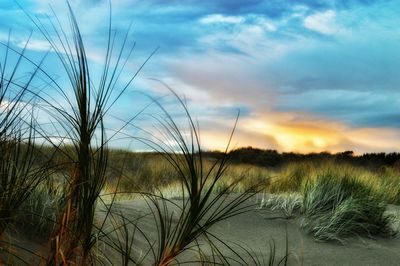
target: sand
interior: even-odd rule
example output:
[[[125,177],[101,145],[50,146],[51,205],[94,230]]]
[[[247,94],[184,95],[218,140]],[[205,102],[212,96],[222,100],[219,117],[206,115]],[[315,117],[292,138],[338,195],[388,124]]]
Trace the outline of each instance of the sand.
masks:
[[[269,256],[270,244],[273,239],[276,246],[276,260],[279,261],[285,255],[286,237],[287,235],[290,256],[289,257],[289,265],[400,265],[400,237],[384,238],[377,237],[373,238],[361,237],[357,236],[345,238],[345,243],[333,242],[323,242],[317,241],[303,231],[300,227],[302,217],[299,215],[291,219],[287,219],[278,211],[272,211],[267,208],[258,209],[255,205],[250,211],[217,224],[212,228],[211,232],[219,236],[226,243],[230,243],[234,248],[236,242],[254,253],[260,261],[268,262]],[[124,210],[124,215],[129,215],[133,217],[140,215],[146,207],[141,201],[120,202],[115,206],[120,210]],[[150,216],[143,221],[143,229],[155,238],[155,227]],[[388,212],[399,216],[400,211],[400,207],[392,205],[388,207]],[[247,263],[252,266],[253,263],[251,259],[246,252],[237,247],[235,248],[241,255],[248,258]],[[226,248],[222,248],[225,254],[234,254]],[[253,200],[248,204],[254,204]],[[179,199],[175,201],[179,204]]]
[[[254,264],[246,252],[231,243],[237,243],[249,250],[261,261],[268,262],[271,242],[273,240],[276,246],[276,263],[285,255],[285,244],[287,235],[289,250],[289,265],[400,265],[400,237],[396,235],[391,238],[369,238],[356,236],[345,239],[345,243],[331,242],[318,242],[300,229],[300,224],[302,218],[300,214],[287,220],[282,213],[265,208],[260,209],[255,205],[248,212],[221,222],[213,226],[211,232],[236,249],[239,254],[245,258],[248,265]],[[134,219],[148,212],[148,207],[144,200],[132,200],[134,201],[117,202],[114,207],[114,211],[121,212],[130,219]],[[143,231],[151,239],[156,239],[156,227],[153,217],[149,216],[141,219],[138,224]],[[105,264],[120,265],[120,255],[104,244],[102,248],[106,257]],[[137,236],[134,249],[137,250],[146,248],[146,243],[141,236]],[[194,253],[188,252],[179,258],[181,262],[191,258],[197,258]],[[400,216],[400,207],[392,205],[387,210],[391,213]],[[100,222],[104,216],[104,211],[100,208],[97,214],[97,218]],[[223,253],[227,255],[233,254],[229,249],[222,247]],[[144,265],[150,264],[151,255]],[[255,204],[254,200],[250,200],[247,204]],[[175,199],[175,203],[180,203],[180,199]],[[116,237],[111,235],[111,239],[116,240]],[[32,246],[26,242],[26,247]]]

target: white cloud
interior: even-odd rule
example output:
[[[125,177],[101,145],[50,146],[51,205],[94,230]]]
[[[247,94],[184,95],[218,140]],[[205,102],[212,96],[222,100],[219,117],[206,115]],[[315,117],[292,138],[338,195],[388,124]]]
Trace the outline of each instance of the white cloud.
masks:
[[[219,14],[213,14],[203,17],[200,21],[200,23],[205,24],[225,23],[230,24],[234,24],[243,23],[245,20],[245,18],[241,16],[226,16]]]
[[[328,10],[328,11],[317,13],[309,16],[304,19],[304,26],[308,29],[327,35],[331,35],[336,33],[340,30],[339,29],[336,24],[336,15],[335,11],[331,10]]]
[[[254,24],[262,28],[264,31],[271,32],[277,31],[277,26],[272,22],[268,20],[263,17],[259,16],[255,16],[257,17],[254,17]]]
[[[31,39],[29,41],[27,45],[26,44],[26,41],[22,41],[18,43],[18,47],[22,48],[26,46],[27,48],[28,49],[34,51],[49,51],[51,48],[51,46],[48,41]]]

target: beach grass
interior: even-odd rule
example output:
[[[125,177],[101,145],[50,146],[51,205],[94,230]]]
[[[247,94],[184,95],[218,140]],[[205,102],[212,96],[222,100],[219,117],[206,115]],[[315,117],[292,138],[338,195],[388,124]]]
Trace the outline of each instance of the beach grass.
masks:
[[[307,183],[304,189],[304,197],[303,201],[304,215],[302,226],[305,230],[319,240],[336,240],[341,241],[342,237],[351,236],[367,236],[384,235],[389,236],[392,232],[390,228],[391,221],[389,216],[385,215],[387,204],[371,187],[352,176],[342,175],[342,173],[330,173],[328,172]]]

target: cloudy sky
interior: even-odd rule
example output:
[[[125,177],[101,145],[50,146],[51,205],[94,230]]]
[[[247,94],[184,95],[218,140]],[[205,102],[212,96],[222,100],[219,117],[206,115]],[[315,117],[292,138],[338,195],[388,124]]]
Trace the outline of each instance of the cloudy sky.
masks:
[[[199,121],[204,146],[211,149],[223,147],[235,120],[236,114],[240,109],[240,117],[234,143],[238,146],[249,146],[286,151],[312,152],[353,150],[357,153],[383,151],[400,151],[400,1],[349,0],[336,1],[308,0],[291,1],[275,0],[202,0],[172,1],[150,0],[143,1],[127,0],[113,0],[112,5],[113,28],[117,33],[117,42],[121,43],[128,26],[132,24],[128,45],[136,43],[134,52],[121,80],[126,80],[155,49],[160,48],[146,65],[114,111],[116,115],[127,118],[146,104],[146,98],[138,90],[154,97],[162,97],[165,105],[178,119],[182,113],[173,97],[164,97],[170,93],[157,79],[167,84],[186,100],[194,118]],[[100,0],[70,0],[76,14],[94,71],[100,68],[106,46],[109,6],[109,2]],[[0,40],[5,43],[10,28],[12,45],[22,47],[32,29],[34,33],[28,46],[30,57],[39,59],[50,47],[29,19],[13,1],[0,1]],[[65,1],[32,0],[18,1],[28,13],[46,21],[46,13],[51,16],[49,2],[64,25],[68,27]],[[51,55],[46,59],[45,64],[57,64]],[[55,68],[54,76],[62,76],[62,72]]]

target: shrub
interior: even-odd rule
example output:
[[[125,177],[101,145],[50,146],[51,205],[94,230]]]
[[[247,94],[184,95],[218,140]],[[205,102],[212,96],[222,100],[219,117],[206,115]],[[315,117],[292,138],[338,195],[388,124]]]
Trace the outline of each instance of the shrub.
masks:
[[[378,195],[374,193],[371,187],[355,178],[347,176],[340,176],[330,173],[326,173],[318,176],[314,181],[305,184],[303,205],[304,209],[304,218],[302,226],[305,230],[319,240],[335,240],[342,241],[342,237],[353,235],[363,235],[370,236],[380,234],[387,235],[391,234],[390,225],[391,218],[384,214],[387,204]]]

